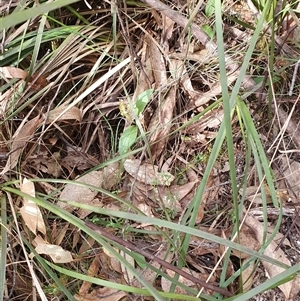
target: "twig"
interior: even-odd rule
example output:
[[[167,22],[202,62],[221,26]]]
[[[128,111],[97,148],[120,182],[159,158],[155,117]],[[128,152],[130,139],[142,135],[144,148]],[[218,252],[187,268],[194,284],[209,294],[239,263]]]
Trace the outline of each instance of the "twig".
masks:
[[[85,224],[90,228],[99,234],[107,238],[112,241],[117,243],[132,251],[142,255],[146,258],[157,262],[163,267],[176,273],[193,282],[198,284],[205,288],[222,294],[229,297],[233,295],[227,290],[211,284],[205,282],[195,277],[163,260],[137,247],[133,244],[129,242],[115,236],[111,234],[104,229],[96,225],[89,221],[85,221]]]
[[[295,83],[296,77],[297,77],[298,69],[300,61],[300,60],[298,60],[295,65],[294,70],[294,71],[291,84],[290,87],[288,95],[291,96],[293,95],[293,91]]]

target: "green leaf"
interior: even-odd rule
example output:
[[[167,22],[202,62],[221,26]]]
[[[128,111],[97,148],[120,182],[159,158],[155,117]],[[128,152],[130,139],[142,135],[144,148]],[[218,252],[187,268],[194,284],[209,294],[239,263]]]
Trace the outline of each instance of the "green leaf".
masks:
[[[210,37],[208,38],[213,39],[215,35],[215,31],[214,30],[211,26],[205,24],[200,27],[204,30],[204,32]]]
[[[147,90],[146,90],[139,95],[137,100],[136,101],[135,105],[136,109],[136,114],[138,118],[142,112],[143,112],[151,97],[153,93],[154,89],[149,89]]]
[[[207,17],[211,17],[215,11],[215,1],[213,0],[208,0],[208,1],[205,8],[205,14]]]
[[[57,1],[50,3],[42,4],[36,7],[31,8],[21,11],[15,12],[7,16],[2,18],[0,24],[0,31],[7,28],[14,26],[30,19],[38,16],[48,12],[75,2],[80,1],[78,0],[57,0]]]
[[[135,142],[137,137],[138,130],[136,126],[134,125],[130,125],[132,126],[127,127],[122,134],[119,141],[119,151],[120,155],[126,153]]]

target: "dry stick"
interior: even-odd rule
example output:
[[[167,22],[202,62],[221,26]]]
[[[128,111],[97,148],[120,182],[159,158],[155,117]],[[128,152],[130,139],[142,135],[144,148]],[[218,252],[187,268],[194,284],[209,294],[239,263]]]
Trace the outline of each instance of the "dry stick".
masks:
[[[229,297],[233,295],[227,290],[213,285],[205,282],[193,276],[182,270],[181,270],[167,262],[137,247],[133,244],[111,234],[104,229],[96,225],[89,221],[85,221],[85,224],[90,228],[102,236],[103,236],[114,242],[115,242],[136,253],[140,254],[146,258],[157,262],[163,267],[172,271],[191,281],[200,285],[205,288],[222,294]]]

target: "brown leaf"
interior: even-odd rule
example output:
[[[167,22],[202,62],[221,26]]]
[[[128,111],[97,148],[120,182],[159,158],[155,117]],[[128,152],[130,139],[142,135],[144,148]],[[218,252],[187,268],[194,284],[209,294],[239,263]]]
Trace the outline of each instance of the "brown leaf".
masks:
[[[60,199],[64,201],[71,201],[90,205],[93,199],[94,199],[98,192],[87,187],[73,184],[67,184],[61,193]],[[76,181],[90,185],[100,188],[102,187],[103,179],[103,175],[102,171],[93,171],[77,179]],[[71,206],[64,202],[59,202],[57,205],[61,208],[71,212],[75,209]]]
[[[6,165],[1,173],[1,175],[5,174],[8,171],[12,169],[17,165],[19,157],[27,143],[29,142],[34,133],[37,128],[41,123],[43,119],[38,116],[33,119],[27,122],[26,124],[22,123],[21,124],[14,135],[11,149],[10,153],[11,153],[7,161]]]
[[[158,166],[145,163],[141,164],[139,160],[135,159],[127,159],[124,163],[124,169],[133,177],[137,180],[143,183],[156,186],[157,185],[161,185],[170,186],[175,177],[169,173],[167,172],[159,172],[158,170]]]
[[[149,143],[152,144],[151,149],[151,153],[154,160],[161,155],[162,152],[165,147],[172,124],[173,111],[176,103],[176,87],[171,87],[166,97],[163,102],[159,105],[154,114],[151,120],[148,130],[152,133],[149,140]]]
[[[148,45],[149,47],[149,53],[151,65],[151,69],[153,73],[155,80],[155,88],[158,88],[163,86],[166,85],[167,81],[167,77],[166,68],[165,64],[164,57],[158,47],[157,43],[155,43],[152,39]]]
[[[100,261],[99,256],[95,256],[92,262],[89,267],[88,271],[87,272],[87,276],[93,277],[97,276],[99,271],[100,265]],[[89,291],[92,285],[92,283],[85,281],[84,280],[78,292],[80,296],[81,295],[88,294]]]
[[[102,287],[104,288],[98,288],[94,289],[91,293],[87,294],[80,295],[80,294],[74,296],[74,298],[78,301],[118,301],[125,297],[126,293],[125,292],[106,287]]]
[[[277,247],[277,245],[273,240],[267,247],[264,252],[264,255],[279,261],[291,267],[291,265],[285,254],[281,249],[275,250]],[[254,218],[248,214],[245,219],[245,223],[252,231],[255,235],[256,238],[261,245],[263,243],[264,229],[263,224],[258,221]],[[285,271],[285,269],[276,265],[274,265],[268,262],[262,261],[263,264],[270,278],[274,277],[281,273]],[[288,300],[292,287],[292,281],[291,281],[278,286],[284,294]]]
[[[82,118],[82,113],[80,109],[76,107],[73,106],[62,115],[61,115],[67,107],[68,106],[64,104],[60,106],[49,112],[49,117],[48,115],[47,122],[48,124],[53,122],[56,121],[77,120],[75,121],[81,122]]]
[[[249,266],[245,269],[244,269],[242,273],[241,278],[243,281],[243,292],[247,292],[252,286],[254,282],[254,274],[255,276],[254,270],[256,267],[255,261],[252,261]],[[249,258],[245,258],[242,262],[242,266],[244,266],[248,263],[247,262],[251,260],[251,257],[247,257]]]

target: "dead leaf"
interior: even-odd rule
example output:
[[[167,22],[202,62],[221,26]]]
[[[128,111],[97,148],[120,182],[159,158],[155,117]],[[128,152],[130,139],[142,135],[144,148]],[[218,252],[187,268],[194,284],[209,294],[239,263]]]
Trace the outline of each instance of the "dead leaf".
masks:
[[[135,159],[127,159],[124,163],[124,168],[132,177],[141,182],[146,184],[153,185],[159,185],[170,186],[175,177],[168,172],[159,172],[158,170],[158,166],[145,163],[141,164],[139,160]]]
[[[126,293],[122,291],[119,291],[108,287],[104,287],[102,288],[98,288],[94,289],[91,293],[87,294],[79,295],[81,294],[77,294],[73,297],[78,301],[118,301],[125,297]]]
[[[237,242],[242,245],[252,250],[257,251],[259,250],[261,245],[260,244],[254,236],[252,231],[249,227],[244,224],[243,224],[240,230],[239,235],[239,240],[238,242],[236,237],[235,242]],[[249,257],[249,255],[245,253],[243,253],[237,250],[233,249],[232,252],[233,255],[239,258],[244,259]]]
[[[171,59],[169,68],[173,78],[176,80],[180,81],[180,82],[183,86],[184,89],[191,99],[193,104],[199,98],[200,98],[203,93],[194,90],[192,83],[189,76],[186,68],[184,62],[186,59],[182,60]]]
[[[91,263],[87,272],[87,276],[93,277],[97,276],[99,271],[100,265],[100,260],[99,256],[96,255]],[[78,292],[81,296],[88,293],[92,285],[92,283],[85,281],[84,280]]]
[[[251,230],[254,234],[256,238],[261,245],[263,243],[264,229],[263,224],[248,214],[245,219],[245,223]],[[291,262],[287,259],[285,254],[280,248],[275,252],[277,245],[273,240],[264,251],[264,255],[279,261],[291,267]],[[263,264],[270,278],[274,277],[279,274],[285,271],[285,269],[281,267],[272,264],[268,262],[262,261]],[[292,280],[279,286],[280,289],[284,294],[287,300],[288,299],[292,288]]]
[[[11,153],[7,161],[6,165],[1,173],[1,175],[5,174],[7,172],[12,169],[17,165],[19,158],[19,157],[27,143],[29,142],[34,133],[37,128],[41,123],[43,119],[38,116],[31,120],[26,123],[21,123],[14,136],[10,153]]]
[[[20,210],[21,215],[24,221],[27,226],[35,235],[37,231],[39,231],[45,235],[46,233],[46,227],[43,218],[42,214],[38,206],[32,201],[28,199],[24,198],[23,201],[23,206]],[[33,197],[35,197],[35,190],[34,183],[24,178],[23,183],[21,180],[20,185],[20,189],[22,192],[27,194]]]
[[[81,122],[82,118],[82,113],[80,109],[76,107],[72,107],[61,116],[60,116],[63,111],[67,108],[67,105],[64,104],[60,106],[49,112],[49,115],[47,119],[47,124],[51,123],[55,121],[59,121],[74,120]]]
[[[41,242],[40,241],[35,249],[38,254],[42,254],[49,255],[55,264],[56,263],[68,263],[73,261],[73,259],[71,254],[69,251],[65,251],[62,247],[55,245],[49,244],[45,242],[43,243]]]
[[[300,163],[296,161],[291,162],[291,163],[284,157],[282,158],[283,164],[282,169],[284,170],[283,174],[284,178],[287,183],[287,186],[292,188],[295,195],[299,196],[300,194]]]
[[[170,292],[170,290],[172,283],[171,281],[163,277],[161,281],[162,290],[165,292]],[[192,281],[180,275],[178,281],[180,283],[188,287],[196,287],[196,284]],[[201,280],[205,281],[208,279],[203,279],[203,275],[194,271],[191,272],[191,270],[187,268],[183,267],[182,270],[187,273],[190,274],[196,278]],[[175,291],[175,293],[180,294],[186,294],[191,295],[187,291],[182,288],[178,286],[176,286]],[[175,276],[175,272],[170,270],[166,270],[167,274],[171,277],[173,277]]]
[[[121,174],[120,171],[120,166],[119,162],[113,162],[105,167],[103,170],[103,177],[105,180],[102,185],[102,188],[108,190],[109,190],[113,187],[119,182]]]
[[[83,204],[87,204],[90,205],[93,199],[94,199],[98,192],[89,188],[85,186],[81,186],[74,184],[67,184],[61,193],[60,199],[64,201],[71,201]],[[103,171],[93,171],[77,179],[76,181],[97,187],[101,189],[103,182]],[[61,208],[70,212],[74,210],[73,206],[68,205],[68,203],[63,202],[59,202],[57,205]]]
[[[153,73],[155,81],[155,88],[159,89],[157,88],[164,86],[168,81],[165,64],[164,57],[158,47],[157,43],[155,43],[152,39],[148,45],[149,47],[149,54],[151,65],[151,69]]]
[[[173,112],[176,102],[176,87],[171,87],[167,95],[163,101],[158,107],[153,115],[148,128],[148,131],[152,133],[150,137],[149,144],[151,144],[151,153],[154,161],[156,158],[160,156],[163,151],[168,140],[168,136],[172,125],[171,121],[173,117]]]
[[[5,77],[8,79],[11,78],[17,79],[21,79],[25,80],[28,74],[28,72],[23,70],[19,68],[8,66],[3,66],[5,67],[0,67],[0,73]]]
[[[62,168],[61,170],[61,165],[59,164],[60,160],[60,153],[56,152],[55,152],[50,156],[52,157],[46,157],[48,156],[44,154],[34,155],[29,158],[28,159],[27,163],[28,163],[34,168],[39,171],[52,175],[56,178],[59,178],[61,174]]]

